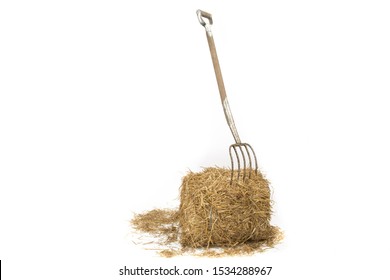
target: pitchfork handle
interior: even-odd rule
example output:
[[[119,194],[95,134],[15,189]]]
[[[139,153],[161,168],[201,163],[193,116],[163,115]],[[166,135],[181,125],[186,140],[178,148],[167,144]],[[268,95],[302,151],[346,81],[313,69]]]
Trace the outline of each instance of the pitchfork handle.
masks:
[[[211,31],[211,26],[213,22],[211,14],[197,9],[197,13],[200,24],[205,27],[207,38],[208,43],[213,64],[220,95],[221,101],[226,119],[229,127],[232,133],[234,139],[237,144],[241,144],[241,141],[236,128],[231,110],[228,101],[224,84],[221,70],[214,41],[213,35]],[[210,21],[207,23],[202,18],[206,18]]]

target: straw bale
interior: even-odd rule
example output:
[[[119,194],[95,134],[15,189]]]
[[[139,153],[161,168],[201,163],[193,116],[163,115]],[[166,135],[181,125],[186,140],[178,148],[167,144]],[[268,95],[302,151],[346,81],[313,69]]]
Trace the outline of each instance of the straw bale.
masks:
[[[179,209],[155,209],[135,215],[131,221],[132,227],[148,236],[153,237],[153,241],[141,244],[153,247],[145,250],[158,250],[160,255],[166,257],[172,257],[180,255],[188,255],[212,257],[218,257],[242,255],[249,255],[272,248],[283,239],[283,232],[277,227],[269,224],[271,216],[271,204],[269,183],[260,172],[252,173],[252,177],[244,182],[230,184],[230,169],[217,168],[206,168],[199,173],[190,172],[183,178],[181,188],[181,200]]]
[[[231,185],[230,180],[231,170],[223,168],[205,168],[201,173],[189,172],[183,179],[180,192],[179,222],[180,234],[180,242],[183,247],[197,248],[202,247],[234,247],[245,243],[266,241],[275,237],[275,228],[270,225],[271,212],[271,204],[269,183],[260,172],[252,170],[252,176],[244,181],[236,179]]]

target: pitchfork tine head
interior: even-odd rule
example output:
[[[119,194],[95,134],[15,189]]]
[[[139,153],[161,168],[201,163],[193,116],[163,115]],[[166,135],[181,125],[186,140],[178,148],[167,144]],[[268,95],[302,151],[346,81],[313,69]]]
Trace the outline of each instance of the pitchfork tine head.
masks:
[[[230,183],[232,184],[235,178],[238,181],[242,180],[243,182],[247,178],[251,177],[252,172],[257,173],[258,167],[257,159],[255,153],[253,149],[249,144],[245,143],[236,143],[229,146],[229,152],[231,163],[231,179]],[[235,170],[235,162],[237,165],[237,177],[234,176]],[[241,166],[243,166],[243,172],[241,172]],[[240,151],[239,153],[237,149]]]

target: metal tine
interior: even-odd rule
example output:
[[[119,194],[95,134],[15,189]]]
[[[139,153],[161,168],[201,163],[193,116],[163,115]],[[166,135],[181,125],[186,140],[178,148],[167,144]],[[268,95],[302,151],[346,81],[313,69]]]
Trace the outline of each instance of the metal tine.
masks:
[[[245,181],[246,173],[246,162],[245,155],[242,149],[242,145],[241,144],[237,144],[238,148],[239,147],[243,161],[243,181]],[[239,177],[238,180],[240,179]]]
[[[236,149],[236,145],[233,145],[233,149],[235,153],[237,161],[237,169],[238,173],[237,176],[237,180],[239,180],[240,176],[240,172],[241,168],[240,165],[240,161],[238,153]],[[234,172],[234,170],[231,171]]]
[[[247,143],[245,145],[249,147],[251,151],[255,161],[255,170],[257,173],[258,169],[258,164],[256,155],[251,145]]]
[[[231,163],[231,172],[230,185],[232,185],[233,180],[234,166],[234,162],[232,154],[232,151],[233,145],[230,145],[229,148],[229,152]]]
[[[241,168],[239,155],[236,149],[237,144],[233,144],[229,146],[229,151],[231,162],[231,177],[230,184],[231,186],[233,182],[234,172],[234,161],[232,153],[232,149],[234,152],[237,163],[237,169],[238,173],[237,176],[237,180],[239,180],[240,174],[240,170]]]
[[[244,147],[248,156],[249,162],[249,178],[251,178],[252,168],[252,162],[250,154],[248,149],[247,144],[243,144]]]

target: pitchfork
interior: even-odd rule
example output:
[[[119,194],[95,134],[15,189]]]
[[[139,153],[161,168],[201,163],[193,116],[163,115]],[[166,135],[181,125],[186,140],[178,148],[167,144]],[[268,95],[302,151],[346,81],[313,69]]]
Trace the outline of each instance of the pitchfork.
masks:
[[[226,93],[215,45],[211,28],[213,21],[211,14],[197,9],[197,14],[200,24],[206,29],[206,35],[216,76],[217,83],[224,112],[228,125],[235,141],[235,144],[230,145],[229,152],[231,163],[231,178],[230,182],[232,185],[234,174],[234,155],[237,163],[237,180],[240,180],[241,168],[241,160],[243,164],[243,169],[242,180],[244,181],[248,174],[249,179],[253,170],[257,174],[258,166],[257,159],[253,148],[247,143],[242,143],[236,128],[231,110],[230,109]],[[249,164],[249,171],[247,171],[247,164]],[[254,162],[254,170],[252,165]]]

